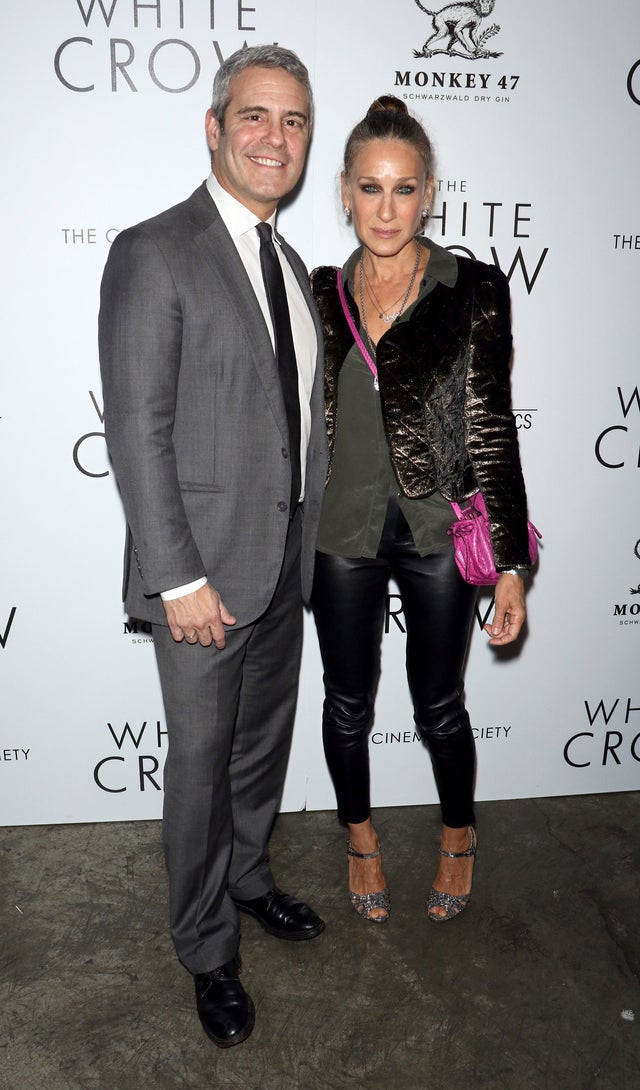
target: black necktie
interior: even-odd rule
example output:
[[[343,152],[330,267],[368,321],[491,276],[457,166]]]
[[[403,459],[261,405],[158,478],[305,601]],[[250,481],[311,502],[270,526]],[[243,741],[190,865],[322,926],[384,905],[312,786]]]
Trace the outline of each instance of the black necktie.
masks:
[[[301,487],[300,446],[300,407],[298,389],[298,372],[283,274],[273,241],[271,225],[263,222],[256,225],[260,240],[260,262],[274,331],[275,351],[285,407],[289,434],[289,454],[291,465],[291,481],[290,514],[294,513],[300,497]]]

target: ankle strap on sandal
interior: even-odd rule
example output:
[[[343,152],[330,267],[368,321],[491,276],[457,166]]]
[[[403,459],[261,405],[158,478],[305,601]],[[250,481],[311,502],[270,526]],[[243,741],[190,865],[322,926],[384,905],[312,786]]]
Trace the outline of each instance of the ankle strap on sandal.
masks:
[[[469,826],[469,830],[471,842],[470,846],[467,850],[460,852],[450,852],[440,848],[439,853],[443,856],[449,858],[459,858],[476,856],[476,839],[473,827]]]
[[[377,858],[381,855],[381,845],[378,840],[378,847],[376,851],[368,853],[361,853],[353,849],[350,840],[348,843],[347,852],[348,856],[366,860]]]

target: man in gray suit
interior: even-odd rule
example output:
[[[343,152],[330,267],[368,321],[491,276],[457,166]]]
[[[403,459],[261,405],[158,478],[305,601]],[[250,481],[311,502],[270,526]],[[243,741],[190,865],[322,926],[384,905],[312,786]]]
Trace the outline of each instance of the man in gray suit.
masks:
[[[236,52],[218,70],[205,126],[213,172],[187,201],[120,234],[113,243],[101,286],[100,353],[104,392],[106,436],[128,523],[123,597],[130,616],[152,621],[169,738],[165,768],[163,836],[169,876],[171,929],[178,957],[195,978],[197,1008],[205,1031],[222,1048],[243,1041],[253,1029],[254,1007],[238,978],[239,910],[253,916],[271,934],[290,941],[314,938],[325,926],[310,907],[277,889],[269,864],[267,844],[286,773],[296,701],[302,636],[302,600],[310,594],[315,535],[326,469],[320,330],[303,263],[273,229],[278,201],[295,187],[303,170],[312,124],[312,97],[307,70],[294,53],[276,46],[260,46]]]

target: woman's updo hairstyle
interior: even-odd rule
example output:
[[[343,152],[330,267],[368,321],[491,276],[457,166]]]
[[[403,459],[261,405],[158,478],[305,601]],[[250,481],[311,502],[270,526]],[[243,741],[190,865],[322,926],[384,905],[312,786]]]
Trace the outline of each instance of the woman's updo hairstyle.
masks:
[[[410,114],[404,102],[392,95],[382,95],[371,104],[365,117],[355,125],[346,142],[344,154],[344,172],[348,178],[354,159],[363,146],[371,141],[381,139],[394,139],[406,142],[416,150],[423,160],[427,178],[432,177],[434,160],[432,145],[421,123]]]

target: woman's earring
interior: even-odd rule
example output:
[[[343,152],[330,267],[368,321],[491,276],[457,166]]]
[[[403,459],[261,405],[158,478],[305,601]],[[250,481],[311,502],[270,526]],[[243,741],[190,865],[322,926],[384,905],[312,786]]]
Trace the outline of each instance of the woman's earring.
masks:
[[[351,216],[351,208],[347,206],[344,206],[344,214],[347,220],[350,220]]]
[[[420,215],[421,215],[421,219],[422,225],[423,227],[425,224],[429,214],[428,210],[429,209],[423,208]]]

